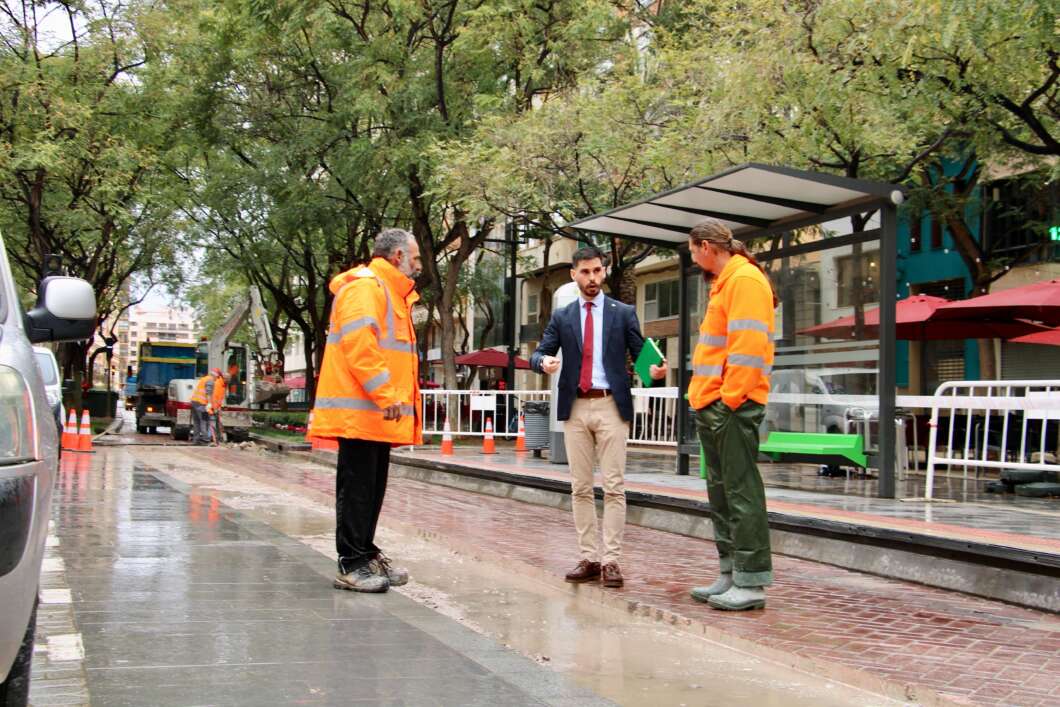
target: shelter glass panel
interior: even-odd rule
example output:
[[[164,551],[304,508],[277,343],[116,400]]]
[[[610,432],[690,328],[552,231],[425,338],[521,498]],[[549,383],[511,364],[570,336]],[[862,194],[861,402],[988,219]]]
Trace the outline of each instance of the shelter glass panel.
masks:
[[[776,310],[775,359],[770,379],[771,395],[761,433],[764,441],[770,432],[831,433],[865,434],[879,408],[878,371],[880,354],[878,323],[880,292],[879,262],[880,244],[878,240],[827,247],[827,239],[820,241],[821,249],[806,252],[797,248],[813,242],[815,236],[796,238],[786,234],[778,244],[766,243],[758,253],[781,302]],[[783,253],[795,246],[794,256]]]

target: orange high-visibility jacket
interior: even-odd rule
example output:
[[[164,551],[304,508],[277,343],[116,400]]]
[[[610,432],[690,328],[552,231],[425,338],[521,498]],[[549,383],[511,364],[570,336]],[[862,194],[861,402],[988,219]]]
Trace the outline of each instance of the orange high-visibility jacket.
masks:
[[[711,287],[709,302],[700,330],[698,342],[693,354],[693,372],[689,389],[689,402],[694,409],[702,409],[720,399],[734,411],[748,399],[766,405],[770,388],[769,378],[774,358],[773,338],[775,319],[771,287],[765,275],[745,257],[734,254]]]
[[[214,393],[215,383],[215,376],[208,374],[199,378],[192,396],[191,402],[203,405],[208,405]]]
[[[211,404],[214,411],[220,411],[224,405],[227,392],[227,388],[223,378],[219,377],[215,377],[214,381],[212,397],[211,398]]]
[[[216,410],[220,410],[224,403],[225,397],[225,386],[222,380],[210,374],[208,374],[198,379],[190,402],[206,405],[210,405]]]
[[[356,267],[333,278],[329,286],[335,295],[309,432],[314,437],[360,439],[401,445],[422,443],[416,340],[412,320],[412,306],[420,298],[414,290],[414,282],[383,258],[376,258],[367,266]],[[396,404],[403,406],[400,420],[383,420],[383,409]]]

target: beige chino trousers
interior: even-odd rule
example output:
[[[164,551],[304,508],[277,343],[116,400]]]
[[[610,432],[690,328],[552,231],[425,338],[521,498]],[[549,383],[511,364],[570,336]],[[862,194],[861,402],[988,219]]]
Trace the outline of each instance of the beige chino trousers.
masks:
[[[598,398],[578,398],[574,401],[569,421],[564,422],[565,445],[572,479],[572,508],[578,539],[581,558],[593,562],[600,561],[605,564],[619,561],[626,514],[626,500],[624,486],[628,424],[622,418],[611,395]],[[597,540],[597,519],[594,495],[594,466],[598,461],[603,480],[604,502],[602,527],[603,555],[599,556]]]

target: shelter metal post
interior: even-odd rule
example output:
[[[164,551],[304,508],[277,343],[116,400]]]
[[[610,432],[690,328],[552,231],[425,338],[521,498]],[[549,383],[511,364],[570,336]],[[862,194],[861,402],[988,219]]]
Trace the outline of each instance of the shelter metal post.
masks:
[[[505,322],[504,333],[508,356],[505,374],[505,382],[508,390],[515,390],[515,360],[518,350],[516,319],[517,315],[517,261],[518,231],[514,222],[510,220],[506,224],[506,239],[508,246],[509,270],[505,283]]]
[[[695,441],[686,439],[688,424],[688,404],[682,394],[688,390],[689,380],[688,364],[690,351],[689,338],[689,303],[687,274],[692,265],[690,253],[686,247],[679,250],[680,268],[679,308],[679,330],[678,359],[677,363],[679,396],[676,402],[676,416],[678,448],[677,461],[677,475],[689,475],[689,456],[686,445]]]
[[[881,206],[880,273],[879,372],[878,377],[879,415],[879,484],[878,495],[883,498],[896,498],[896,436],[895,415],[897,346],[896,337],[897,261],[896,227],[897,211],[895,203],[886,203]]]

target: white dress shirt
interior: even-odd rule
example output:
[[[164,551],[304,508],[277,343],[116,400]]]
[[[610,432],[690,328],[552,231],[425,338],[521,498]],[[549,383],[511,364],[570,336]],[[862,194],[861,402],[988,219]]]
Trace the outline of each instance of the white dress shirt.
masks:
[[[603,308],[605,304],[605,295],[601,290],[593,300],[587,300],[582,294],[578,297],[581,328],[581,341],[584,342],[584,337],[586,314],[585,303],[591,301],[594,305],[591,309],[593,320],[593,349],[592,372],[592,389],[610,389],[603,363]]]

